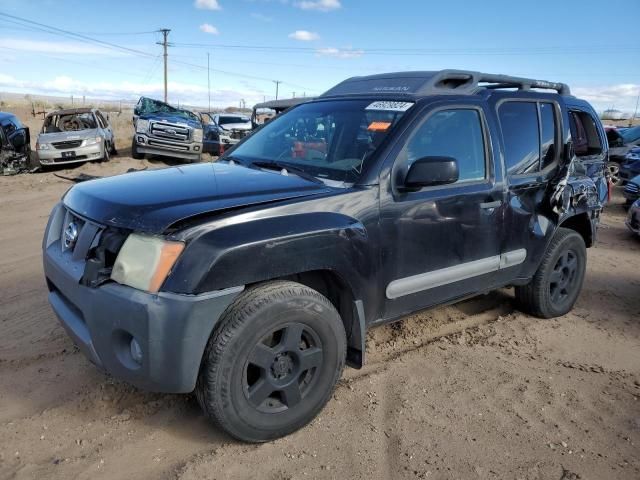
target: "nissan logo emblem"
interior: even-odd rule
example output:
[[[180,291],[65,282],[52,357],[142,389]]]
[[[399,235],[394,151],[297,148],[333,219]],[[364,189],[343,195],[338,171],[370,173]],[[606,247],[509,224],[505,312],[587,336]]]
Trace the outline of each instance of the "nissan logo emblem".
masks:
[[[79,233],[78,229],[78,225],[73,221],[68,224],[64,231],[63,238],[64,247],[68,249],[72,248],[75,244],[78,238]]]

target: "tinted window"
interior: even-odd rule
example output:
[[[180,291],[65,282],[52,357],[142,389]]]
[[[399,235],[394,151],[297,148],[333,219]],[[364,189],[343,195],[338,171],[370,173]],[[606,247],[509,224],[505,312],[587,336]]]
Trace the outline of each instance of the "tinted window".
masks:
[[[218,122],[219,125],[231,124],[242,123],[247,123],[251,121],[248,117],[234,116],[220,116]]]
[[[570,122],[570,127],[575,154],[580,157],[598,155],[602,153],[602,144],[594,118],[588,112],[574,110],[570,112],[569,118]]]
[[[505,158],[508,174],[513,175],[531,173],[539,170],[539,138],[537,114],[537,103],[521,102],[505,102],[499,108],[499,115],[505,149]]]
[[[412,136],[404,150],[409,164],[418,159],[429,156],[446,156],[455,158],[458,162],[459,172],[459,181],[466,181],[484,179],[486,171],[485,150],[480,116],[478,111],[470,109],[451,109],[437,112],[428,118],[417,130]]]
[[[542,163],[541,168],[543,169],[554,162],[557,153],[556,134],[556,125],[555,110],[553,104],[549,103],[540,103],[541,138],[541,153]]]

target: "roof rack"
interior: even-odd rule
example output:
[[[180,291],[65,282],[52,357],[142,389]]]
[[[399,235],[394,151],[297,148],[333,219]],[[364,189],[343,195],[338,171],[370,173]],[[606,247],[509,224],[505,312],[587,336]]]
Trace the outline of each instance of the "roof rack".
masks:
[[[438,71],[401,72],[359,77],[353,77],[342,82],[323,94],[322,97],[350,95],[392,94],[410,96],[446,95],[457,94],[474,94],[481,90],[486,89],[516,88],[520,90],[541,89],[553,90],[562,95],[570,95],[570,88],[563,83],[497,74],[492,74],[462,70],[444,70]]]

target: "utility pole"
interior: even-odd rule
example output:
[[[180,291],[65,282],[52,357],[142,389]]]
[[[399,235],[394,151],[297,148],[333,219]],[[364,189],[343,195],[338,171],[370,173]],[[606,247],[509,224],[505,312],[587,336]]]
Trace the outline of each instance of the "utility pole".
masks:
[[[207,70],[208,76],[207,74],[208,80],[208,112],[211,112],[211,97],[210,76],[210,55],[208,51],[207,54]]]
[[[279,85],[280,84],[284,82],[275,80],[273,81],[276,85],[276,93],[275,97],[276,101],[278,99]]]
[[[166,28],[158,30],[163,36],[163,41],[156,43],[163,46],[164,68],[164,103],[168,102],[167,83],[167,69],[168,57],[167,48],[169,45],[167,39],[168,39],[168,35],[171,30]]]
[[[633,122],[637,116],[638,112],[638,108],[640,103],[640,91],[639,91],[637,99],[634,113],[629,123],[629,127],[633,126]]]

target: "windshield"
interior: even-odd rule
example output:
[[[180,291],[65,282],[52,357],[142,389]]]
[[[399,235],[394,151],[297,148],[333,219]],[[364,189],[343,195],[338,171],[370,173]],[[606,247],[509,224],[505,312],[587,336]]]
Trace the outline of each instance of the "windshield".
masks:
[[[636,126],[636,127],[629,128],[622,132],[621,131],[621,135],[625,143],[628,143],[633,142],[639,139],[640,139],[640,126]]]
[[[96,120],[92,112],[86,112],[84,113],[75,113],[60,115],[51,115],[46,118],[43,127],[43,133],[55,133],[73,131],[78,131],[88,129],[93,129],[97,128]]]
[[[218,123],[221,125],[230,124],[242,123],[246,123],[250,122],[250,119],[246,117],[236,116],[220,116],[219,119]]]
[[[188,119],[199,120],[197,115],[190,111],[174,107],[164,102],[145,97],[141,97],[135,109],[135,114],[140,115],[159,113],[165,113],[170,114]]]
[[[363,100],[341,100],[308,103],[295,108],[273,120],[246,140],[231,153],[232,157],[244,163],[276,162],[302,170],[318,178],[348,183],[354,183],[361,173],[363,165],[413,103]]]

